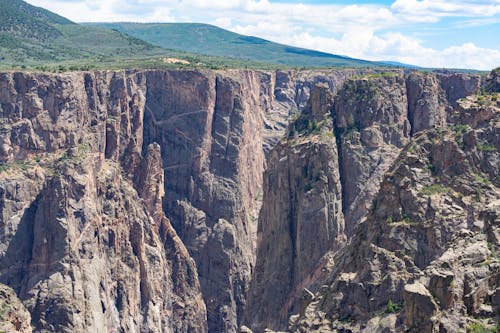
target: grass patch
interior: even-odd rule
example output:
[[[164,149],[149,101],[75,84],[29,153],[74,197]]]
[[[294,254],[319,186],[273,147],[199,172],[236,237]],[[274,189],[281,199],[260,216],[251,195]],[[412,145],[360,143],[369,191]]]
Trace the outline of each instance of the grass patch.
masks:
[[[485,324],[477,322],[473,322],[475,323],[470,323],[467,328],[467,333],[498,333],[499,329],[498,325],[493,327],[489,326],[486,326]]]
[[[474,173],[473,176],[475,181],[478,183],[485,185],[489,185],[490,183],[490,181],[486,178],[479,174]]]
[[[446,193],[449,192],[450,189],[440,184],[431,184],[433,185],[425,186],[420,192],[420,194],[426,195],[430,195]]]
[[[489,152],[497,151],[497,148],[493,145],[485,143],[479,143],[477,146],[479,150]]]
[[[30,165],[29,161],[25,160],[20,160],[16,161],[10,162],[0,164],[0,173],[6,172],[10,170],[18,170],[27,171],[30,166]]]

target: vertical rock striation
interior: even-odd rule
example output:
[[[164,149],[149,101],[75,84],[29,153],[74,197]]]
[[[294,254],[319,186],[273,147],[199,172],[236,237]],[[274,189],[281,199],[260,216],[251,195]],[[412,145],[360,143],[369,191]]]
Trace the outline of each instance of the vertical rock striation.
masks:
[[[323,255],[333,247],[340,247],[345,240],[341,187],[339,173],[337,146],[335,140],[331,115],[333,99],[328,88],[317,86],[312,93],[311,98],[303,113],[290,127],[289,138],[283,140],[271,151],[264,177],[264,192],[265,198],[259,217],[257,263],[249,296],[249,307],[247,313],[247,321],[251,323],[254,330],[261,331],[267,327],[280,327],[287,323],[291,305],[288,300],[297,296],[303,290],[303,282],[314,269]]]
[[[0,80],[0,208],[2,241],[0,245],[0,280],[13,288],[31,313],[35,330],[79,331],[116,329],[142,331],[236,331],[246,304],[246,296],[255,260],[256,219],[262,200],[261,187],[266,155],[286,130],[289,116],[307,101],[314,82],[326,82],[332,90],[357,71],[288,72],[171,70],[167,71],[86,72],[55,75],[18,73],[2,73]]]
[[[206,331],[206,313],[194,265],[187,251],[161,210],[161,197],[163,193],[163,172],[158,147],[150,146],[142,155],[143,121],[145,98],[145,76],[139,73],[98,73],[68,74],[55,77],[38,74],[2,74],[0,93],[3,149],[6,153],[0,180],[1,235],[2,239],[0,280],[13,288],[31,314],[33,329],[66,332],[106,331],[110,330],[163,332]],[[135,172],[137,185],[133,182]]]

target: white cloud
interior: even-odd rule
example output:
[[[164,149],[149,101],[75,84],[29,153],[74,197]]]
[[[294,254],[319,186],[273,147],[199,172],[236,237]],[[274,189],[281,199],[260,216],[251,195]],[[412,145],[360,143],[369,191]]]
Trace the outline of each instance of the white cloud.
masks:
[[[500,19],[500,0],[395,0],[391,6],[368,4],[332,5],[326,4],[275,3],[270,0],[76,0],[28,0],[30,3],[47,8],[78,22],[87,21],[99,22],[106,21],[165,22],[181,21],[211,23],[242,34],[257,36],[281,43],[370,60],[386,60],[399,61],[424,66],[488,69],[500,65],[500,50],[480,47],[471,42],[453,46],[447,44],[440,50],[425,47],[425,41],[399,32],[403,28],[407,31],[440,26],[436,23],[447,17],[459,18],[462,23],[471,27],[498,23]]]
[[[442,50],[437,50],[423,46],[421,41],[403,35],[399,33],[387,33],[380,36],[374,34],[368,30],[359,29],[347,32],[339,39],[313,36],[308,33],[303,33],[289,38],[286,43],[294,45],[342,55],[347,55],[374,61],[389,60],[412,64],[423,67],[447,68],[471,68],[485,70],[489,70],[500,65],[500,51],[492,49],[479,47],[472,43],[449,47]]]
[[[500,1],[496,0],[480,1],[463,1],[459,0],[454,2],[439,0],[397,0],[392,4],[391,9],[397,13],[403,15],[409,15],[409,17],[414,19],[431,17],[435,18],[440,17],[458,16],[465,17],[489,17],[500,14]]]

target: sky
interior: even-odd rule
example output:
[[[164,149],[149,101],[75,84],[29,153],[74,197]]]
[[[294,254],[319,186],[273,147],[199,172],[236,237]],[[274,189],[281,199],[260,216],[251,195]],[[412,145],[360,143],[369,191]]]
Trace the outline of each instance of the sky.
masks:
[[[198,22],[212,24],[242,34],[256,36],[280,43],[363,59],[379,61],[394,61],[426,67],[466,68],[488,70],[500,66],[500,0],[357,0],[353,1],[311,0],[183,0],[28,0],[32,5],[41,6],[77,22]]]

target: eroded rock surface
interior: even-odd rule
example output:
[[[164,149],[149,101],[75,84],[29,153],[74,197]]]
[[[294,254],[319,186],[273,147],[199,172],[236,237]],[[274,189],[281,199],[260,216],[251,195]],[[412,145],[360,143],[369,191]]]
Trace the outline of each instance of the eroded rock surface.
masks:
[[[30,325],[31,319],[30,313],[26,310],[24,306],[12,289],[2,284],[0,287],[0,329],[2,332],[23,333],[31,333],[32,329]]]
[[[340,181],[336,140],[333,134],[333,124],[331,116],[333,98],[327,87],[317,86],[311,95],[311,99],[300,117],[291,125],[288,137],[280,142],[270,154],[267,170],[264,175],[264,191],[265,199],[260,213],[259,220],[257,263],[249,296],[249,309],[247,313],[247,319],[258,332],[267,327],[279,327],[287,323],[290,307],[295,305],[288,300],[296,298],[303,288],[303,282],[314,269],[323,255],[333,247],[340,248],[346,240],[342,208],[342,191]]]
[[[335,255],[330,276],[314,296],[303,314],[292,316],[290,330],[295,331],[339,331],[343,330],[371,332],[380,331],[395,332],[406,330],[413,332],[457,332],[473,325],[488,327],[496,325],[498,307],[495,298],[499,285],[498,240],[500,186],[497,173],[500,144],[498,138],[500,109],[495,104],[479,105],[476,96],[459,102],[453,117],[461,120],[449,128],[434,129],[419,133],[401,153],[385,176],[366,221],[359,224],[349,245]]]
[[[18,73],[0,73],[0,163],[0,209],[2,240],[0,245],[1,281],[12,287],[29,310],[36,330],[80,331],[118,329],[129,331],[236,331],[246,303],[246,296],[255,260],[256,221],[262,200],[261,187],[266,155],[287,129],[289,116],[307,102],[314,81],[326,82],[331,90],[338,89],[345,79],[360,72],[337,70],[314,72],[204,71],[172,70],[168,71],[144,71],[70,73],[57,75]]]

